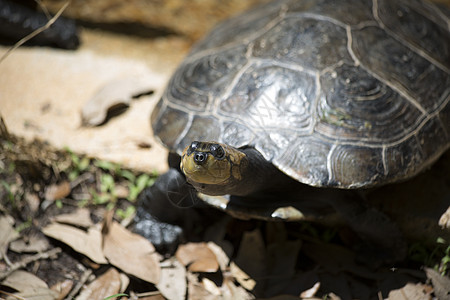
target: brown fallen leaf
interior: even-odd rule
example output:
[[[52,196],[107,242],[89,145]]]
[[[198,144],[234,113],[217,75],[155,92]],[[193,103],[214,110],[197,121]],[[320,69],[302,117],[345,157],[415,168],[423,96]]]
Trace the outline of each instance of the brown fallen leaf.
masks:
[[[58,293],[58,296],[56,300],[61,300],[65,298],[69,293],[72,289],[74,282],[71,280],[67,279],[65,280],[57,283],[52,286],[51,289],[52,290]]]
[[[173,300],[184,300],[186,297],[186,270],[184,266],[174,257],[161,263],[161,273],[160,280],[156,286],[163,296],[168,299]]]
[[[112,295],[119,293],[121,285],[119,272],[114,268],[110,268],[103,274],[84,288],[77,297],[77,300],[101,300]]]
[[[443,299],[450,300],[450,278],[442,275],[433,269],[429,268],[426,268],[425,270],[427,277],[431,280],[434,290],[435,295],[439,298],[437,299]]]
[[[29,235],[27,241],[26,241],[22,238],[11,242],[10,247],[11,250],[16,252],[19,253],[28,252],[26,253],[37,252],[41,252],[45,251],[50,248],[49,247],[49,243],[47,239],[45,237],[36,235]]]
[[[4,285],[14,289],[18,291],[24,291],[28,289],[43,288],[48,288],[47,284],[42,280],[33,274],[22,270],[17,270],[10,274],[7,278],[2,281],[2,285]]]
[[[158,295],[145,296],[141,297],[140,295],[138,299],[139,300],[166,300],[166,298],[160,294],[156,294]],[[134,300],[136,298],[129,298]],[[169,300],[171,300],[170,298]]]
[[[15,239],[19,238],[19,234],[13,229],[14,220],[11,216],[7,215],[2,215],[4,216],[0,216],[0,259],[3,259],[6,252],[8,248],[8,244],[12,241],[17,240]]]
[[[390,292],[389,293],[387,300],[419,300],[432,299],[431,295],[426,289],[424,284],[420,283],[415,284],[411,283],[407,283],[405,286],[399,289],[394,290]],[[441,299],[446,299],[444,298],[438,298]]]
[[[78,209],[72,213],[68,214],[63,214],[55,216],[52,220],[56,221],[59,223],[63,223],[83,228],[88,228],[94,225],[94,224],[91,219],[89,209],[85,208],[80,208]]]
[[[130,193],[129,187],[122,184],[116,184],[115,187],[115,194],[117,198],[123,198],[125,199],[129,197]]]
[[[223,299],[240,299],[245,300],[254,299],[255,297],[254,295],[247,291],[244,287],[236,285],[231,278],[224,278],[224,280],[221,289],[223,297]]]
[[[301,298],[313,298],[316,294],[318,291],[320,287],[320,282],[316,282],[312,287],[308,289],[303,291],[300,295]]]
[[[188,298],[186,299],[195,299],[210,300],[214,300],[218,299],[217,295],[214,295],[209,292],[199,280],[198,275],[190,272],[188,272],[186,278],[187,276],[188,286]]]
[[[233,262],[231,262],[230,266],[230,270],[232,275],[241,286],[250,291],[252,291],[256,285],[256,281],[254,280]]]
[[[108,262],[104,256],[101,246],[101,234],[100,229],[96,226],[89,228],[87,232],[69,225],[67,225],[56,223],[52,223],[42,229],[43,234],[63,242],[76,251],[85,255],[97,264],[107,264]]]
[[[82,120],[82,124],[85,126],[96,126],[105,122],[108,112],[112,109],[120,107],[128,107],[134,96],[135,97],[144,94],[149,94],[153,91],[149,85],[149,81],[142,78],[120,78],[109,82],[99,89],[93,97],[83,106],[81,114]]]
[[[188,270],[192,272],[209,272],[213,273],[217,271],[219,267],[219,264],[215,255],[207,245],[206,243],[189,243],[184,245],[180,245],[175,255],[180,262],[185,266],[188,266]]]
[[[450,228],[450,207],[448,207],[446,211],[442,214],[439,220],[439,223],[438,223],[442,228],[446,229]]]
[[[126,289],[127,289],[130,282],[130,278],[124,273],[120,273],[120,280],[121,284],[120,289],[120,293],[124,293]]]
[[[130,232],[114,220],[107,229],[103,228],[102,231],[104,232],[103,241],[103,253],[110,263],[126,273],[133,275],[145,281],[157,284],[160,278],[160,273],[159,256],[156,252],[154,247],[148,240],[141,236]]]
[[[71,186],[69,182],[68,181],[64,181],[58,184],[53,184],[46,187],[45,192],[45,200],[50,202],[54,201],[58,199],[64,198],[70,194],[71,190]]]
[[[264,298],[264,300],[298,300],[302,299],[296,296],[290,295],[286,295],[282,294],[284,295],[279,295],[272,297],[268,298]],[[308,298],[308,300],[321,300],[323,299],[317,298]],[[333,299],[330,300],[338,300],[333,298]],[[325,299],[329,299],[327,296]]]
[[[222,295],[222,293],[219,287],[211,280],[205,277],[203,277],[201,282],[205,290],[209,292],[211,294],[218,297]]]
[[[33,274],[22,270],[18,270],[10,274],[6,279],[1,282],[1,285],[6,286],[18,291],[18,293],[13,294],[20,299],[43,300],[56,300],[58,296],[58,293],[48,288],[47,284],[42,280]]]
[[[230,260],[230,259],[223,249],[213,242],[208,242],[207,245],[209,249],[213,252],[219,264],[221,270],[224,271],[226,270],[229,264]]]
[[[25,193],[25,200],[27,203],[32,213],[36,213],[38,211],[40,203],[40,200],[37,194],[36,193],[26,192]]]

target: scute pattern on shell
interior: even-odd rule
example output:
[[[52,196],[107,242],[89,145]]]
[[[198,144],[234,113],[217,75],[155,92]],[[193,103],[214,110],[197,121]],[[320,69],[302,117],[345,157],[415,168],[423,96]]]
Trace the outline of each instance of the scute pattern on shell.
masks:
[[[312,185],[345,188],[367,187],[401,180],[413,176],[434,162],[450,145],[450,17],[434,5],[417,0],[341,0],[316,0],[294,1],[285,0],[272,2],[224,22],[194,47],[190,54],[177,70],[151,117],[155,135],[169,148],[179,153],[193,140],[216,140],[236,147],[253,146],[282,171],[301,182]]]

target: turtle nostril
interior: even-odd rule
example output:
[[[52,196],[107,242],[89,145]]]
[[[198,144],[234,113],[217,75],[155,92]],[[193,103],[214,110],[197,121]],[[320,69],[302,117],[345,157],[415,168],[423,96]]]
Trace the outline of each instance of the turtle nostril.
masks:
[[[206,162],[207,156],[207,154],[199,152],[200,153],[195,153],[194,156],[194,161],[195,163],[200,165]]]

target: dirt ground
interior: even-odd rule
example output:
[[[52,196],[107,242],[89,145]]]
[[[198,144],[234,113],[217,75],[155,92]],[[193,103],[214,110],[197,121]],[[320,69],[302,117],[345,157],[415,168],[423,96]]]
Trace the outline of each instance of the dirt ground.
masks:
[[[89,16],[80,31],[81,47],[75,51],[36,47],[20,47],[0,64],[0,219],[0,299],[274,299],[450,299],[450,231],[440,229],[444,223],[450,226],[450,210],[445,213],[450,187],[450,153],[446,154],[433,170],[410,183],[380,192],[373,198],[386,200],[381,205],[388,206],[397,197],[404,207],[392,215],[401,222],[408,241],[408,256],[401,262],[374,264],[371,256],[359,253],[353,247],[358,238],[345,226],[336,227],[307,222],[272,222],[236,219],[215,209],[208,210],[203,218],[192,219],[193,226],[185,229],[180,245],[171,253],[159,253],[151,243],[132,232],[138,194],[166,170],[167,151],[153,138],[149,122],[150,112],[163,91],[168,78],[196,40],[218,21],[243,8],[239,1],[232,1],[219,11],[214,10],[213,1],[204,1],[208,19],[181,16],[183,1],[166,1],[167,14],[157,13],[160,19],[142,14],[138,5],[132,9],[106,1],[96,1],[97,12],[86,12],[78,2],[68,14],[72,17]],[[157,36],[147,37],[130,35],[93,27],[120,17],[128,20],[151,19],[158,23],[145,25],[158,30]],[[86,122],[103,123],[97,119],[105,110],[95,110],[87,121],[82,118],[83,107],[94,101],[106,101],[106,106],[120,106],[120,113],[100,126],[84,126]],[[425,219],[436,202],[443,206],[442,224],[424,224],[424,232],[415,232],[416,219],[407,214],[420,211]],[[419,208],[410,206],[410,195],[432,199]],[[113,86],[124,92],[117,97],[103,93],[103,88]],[[109,3],[111,15],[100,21],[98,12],[105,8],[101,3]],[[57,11],[62,1],[53,0],[46,3]],[[192,26],[179,25],[189,19],[196,20]],[[0,46],[1,57],[10,46]],[[167,22],[172,17],[179,22]]]

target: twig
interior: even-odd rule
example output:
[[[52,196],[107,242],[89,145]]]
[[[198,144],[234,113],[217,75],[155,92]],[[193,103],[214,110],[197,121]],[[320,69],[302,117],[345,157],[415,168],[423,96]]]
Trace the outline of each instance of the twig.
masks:
[[[11,52],[18,48],[26,42],[47,29],[60,17],[63,12],[68,6],[72,0],[68,0],[54,16],[43,26],[34,31],[26,36],[20,40],[5,53],[3,55],[0,59],[0,65],[11,53]]]
[[[85,181],[93,179],[93,175],[90,173],[83,173],[83,174],[79,176],[71,182],[70,183],[71,189],[72,189]]]
[[[65,299],[66,300],[70,300],[74,299],[75,295],[77,295],[80,290],[92,274],[92,269],[86,269],[76,286],[74,287],[70,293]]]
[[[29,263],[37,261],[41,259],[46,259],[58,254],[61,252],[61,248],[55,248],[45,252],[38,253],[32,256],[26,257],[20,261],[12,264],[10,267],[10,269],[2,273],[0,273],[0,280],[2,280],[8,276],[13,272],[21,268],[25,267]]]
[[[149,297],[154,296],[161,295],[161,292],[159,291],[151,291],[149,292],[137,293],[138,298],[145,297]]]

